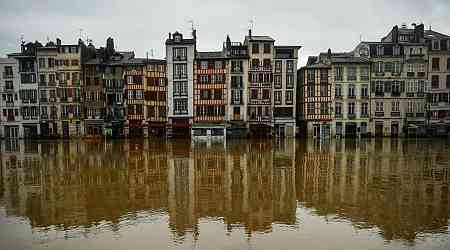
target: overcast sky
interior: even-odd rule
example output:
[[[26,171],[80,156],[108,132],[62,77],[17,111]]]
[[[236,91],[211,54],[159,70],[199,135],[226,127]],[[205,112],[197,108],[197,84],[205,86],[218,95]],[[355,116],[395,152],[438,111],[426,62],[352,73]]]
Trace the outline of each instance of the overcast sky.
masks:
[[[27,41],[38,40],[44,43],[49,39],[61,38],[64,43],[76,43],[82,29],[82,38],[90,37],[96,46],[105,46],[105,41],[108,36],[114,37],[117,50],[134,50],[137,57],[145,57],[147,51],[154,50],[154,57],[164,58],[164,42],[170,32],[178,31],[190,34],[191,25],[188,21],[193,20],[198,34],[198,50],[220,50],[227,34],[235,41],[242,41],[248,30],[251,20],[253,20],[253,35],[271,35],[278,45],[301,45],[301,66],[305,63],[307,56],[317,54],[330,48],[334,51],[350,51],[359,43],[360,39],[367,41],[377,41],[396,24],[424,23],[427,30],[431,24],[434,31],[450,34],[450,0],[367,0],[333,0],[329,1],[315,0],[309,1],[293,0],[289,1],[285,0],[270,1],[262,0],[146,0],[110,0],[106,1],[84,0],[69,1],[57,0],[0,0],[0,57],[19,50],[19,43],[21,36]]]

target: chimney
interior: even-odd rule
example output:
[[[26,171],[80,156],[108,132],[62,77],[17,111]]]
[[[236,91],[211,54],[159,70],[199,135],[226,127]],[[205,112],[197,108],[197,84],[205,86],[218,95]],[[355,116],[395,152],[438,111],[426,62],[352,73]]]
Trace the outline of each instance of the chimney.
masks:
[[[171,33],[169,31],[169,39],[171,39]]]
[[[56,41],[56,42],[58,46],[61,45],[61,39],[57,38]]]
[[[227,35],[226,40],[226,47],[229,49],[231,46],[231,41],[229,35]]]
[[[415,23],[410,24],[414,27],[412,28],[416,28],[416,23]]]
[[[248,33],[249,39],[251,39],[252,35],[252,30],[250,29],[249,28]]]
[[[196,31],[196,29],[193,29],[192,34],[194,40],[196,40],[197,36]]]
[[[327,54],[329,60],[330,58],[331,60],[331,50],[329,47],[328,52],[328,56]]]
[[[399,34],[398,27],[399,26],[395,25],[392,30],[392,42],[394,43],[398,43],[399,39]]]

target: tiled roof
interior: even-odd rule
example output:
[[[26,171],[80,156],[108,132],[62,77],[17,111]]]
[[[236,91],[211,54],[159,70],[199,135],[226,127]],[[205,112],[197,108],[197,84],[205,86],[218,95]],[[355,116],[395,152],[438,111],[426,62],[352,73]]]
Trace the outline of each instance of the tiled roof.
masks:
[[[250,38],[250,36],[245,36],[245,40],[256,41],[269,41],[271,42],[276,41],[274,39],[269,36],[253,36],[253,34]]]

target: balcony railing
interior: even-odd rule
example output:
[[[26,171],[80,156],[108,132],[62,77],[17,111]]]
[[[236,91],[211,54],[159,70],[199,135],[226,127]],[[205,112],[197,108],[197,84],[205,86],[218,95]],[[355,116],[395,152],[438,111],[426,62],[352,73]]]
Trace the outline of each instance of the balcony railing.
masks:
[[[355,119],[356,118],[356,114],[352,113],[353,114],[347,114],[348,119]]]
[[[375,116],[378,117],[383,117],[384,116],[384,112],[375,112]]]
[[[398,111],[395,111],[391,112],[391,117],[400,117],[400,112]]]
[[[6,104],[7,107],[13,107],[14,106],[14,102],[11,102],[7,101]]]

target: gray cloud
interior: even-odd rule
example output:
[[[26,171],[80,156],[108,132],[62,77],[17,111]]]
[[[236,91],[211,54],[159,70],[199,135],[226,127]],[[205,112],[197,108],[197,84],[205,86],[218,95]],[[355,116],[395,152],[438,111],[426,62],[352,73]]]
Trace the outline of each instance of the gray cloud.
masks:
[[[190,31],[189,20],[193,20],[198,31],[199,43],[198,50],[220,50],[227,33],[236,41],[241,41],[249,28],[249,20],[254,20],[254,34],[272,35],[279,44],[302,45],[301,55],[303,64],[307,56],[316,54],[329,48],[335,51],[349,51],[361,40],[378,40],[390,30],[393,25],[404,23],[422,22],[427,26],[432,25],[434,29],[443,33],[450,33],[450,0],[403,0],[391,1],[387,0],[367,1],[358,0],[338,1],[296,1],[280,0],[276,1],[258,0],[243,1],[239,0],[220,1],[214,0],[170,0],[166,1],[154,0],[113,0],[103,1],[81,0],[68,2],[51,0],[8,0],[0,2],[0,56],[18,50],[21,34],[27,40],[35,40],[46,41],[48,36],[52,41],[57,37],[68,43],[75,43],[79,36],[79,29],[83,28],[83,38],[89,37],[94,40],[96,46],[103,46],[108,35],[114,37],[119,50],[134,50],[137,56],[143,57],[148,50],[154,49],[156,57],[164,57],[164,42],[168,33],[177,30],[185,33]]]

